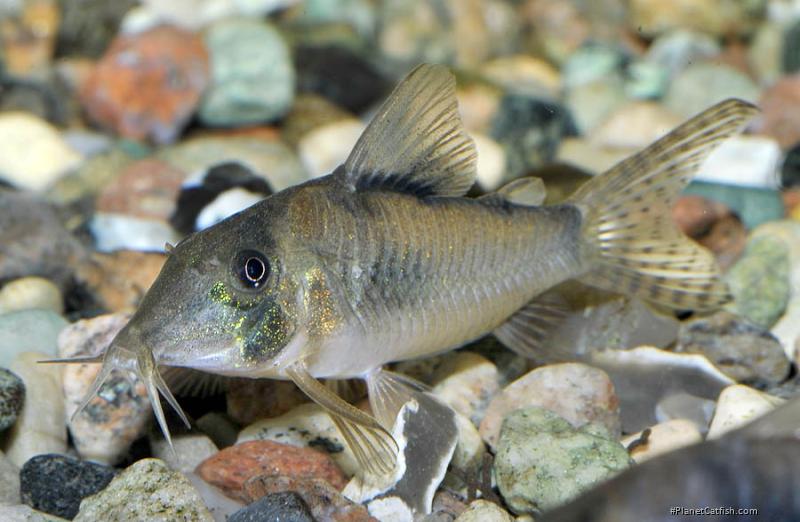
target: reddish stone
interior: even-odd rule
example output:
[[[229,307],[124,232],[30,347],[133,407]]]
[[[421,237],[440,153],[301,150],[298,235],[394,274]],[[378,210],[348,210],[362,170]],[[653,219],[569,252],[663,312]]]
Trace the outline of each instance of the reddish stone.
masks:
[[[344,474],[327,454],[305,447],[297,447],[266,440],[244,442],[223,450],[202,462],[196,471],[204,480],[220,488],[228,496],[246,501],[249,495],[243,490],[244,484],[251,478],[266,475],[280,475],[296,478],[325,480],[340,491],[346,484],[347,480]]]
[[[119,36],[115,39],[82,88],[80,95],[82,104],[90,117],[101,126],[111,129],[123,137],[140,140],[148,138],[157,143],[169,143],[174,141],[191,117],[209,80],[208,54],[201,38],[195,34],[169,26],[161,26],[139,34]]]
[[[142,298],[154,281],[166,260],[166,256],[162,254],[131,251],[118,251],[111,254],[94,253],[92,258],[92,262],[83,264],[77,275],[78,279],[88,287],[106,309],[113,312],[136,309]]]
[[[757,131],[772,137],[778,141],[782,148],[787,149],[800,142],[800,90],[800,74],[796,74],[781,79],[763,93],[759,103],[762,110],[762,115],[755,127]]]
[[[688,195],[679,198],[673,208],[673,218],[684,233],[711,251],[714,255],[720,268],[725,271],[742,255],[746,240],[746,230],[740,219],[732,213],[726,205],[706,199],[700,196]]]
[[[307,479],[284,476],[259,476],[248,480],[243,487],[248,502],[253,502],[267,495],[291,491],[300,495],[311,510],[313,516],[318,520],[329,520],[337,522],[369,522],[378,520],[370,516],[366,508],[347,499],[326,481],[319,479]]]
[[[98,198],[96,207],[98,211],[119,213],[144,218],[153,218],[166,221],[174,211],[181,186],[186,176],[183,172],[162,161],[154,159],[145,159],[133,163],[124,169],[122,173],[103,189]]]
[[[782,196],[785,212],[785,216],[790,218],[794,216],[800,207],[800,188],[794,188],[783,191]]]
[[[726,205],[708,199],[701,196],[691,195],[679,197],[673,208],[673,218],[683,232],[687,235],[694,238],[707,233],[716,221],[731,213]]]

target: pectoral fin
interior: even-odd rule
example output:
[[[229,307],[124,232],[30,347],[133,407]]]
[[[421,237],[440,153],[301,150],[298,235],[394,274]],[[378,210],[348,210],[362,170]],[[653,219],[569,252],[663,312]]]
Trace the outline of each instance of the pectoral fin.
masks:
[[[465,194],[474,182],[476,171],[476,152],[474,143],[464,129],[458,112],[453,75],[444,66],[423,64],[412,71],[398,86],[379,110],[356,144],[344,166],[344,173],[347,184],[355,190],[381,189],[414,194],[420,196],[437,195],[460,196]]]
[[[384,476],[392,473],[396,464],[398,446],[391,435],[375,418],[343,400],[309,373],[302,363],[296,363],[286,368],[286,373],[295,384],[315,402],[326,409],[355,455],[362,470],[371,475]]]

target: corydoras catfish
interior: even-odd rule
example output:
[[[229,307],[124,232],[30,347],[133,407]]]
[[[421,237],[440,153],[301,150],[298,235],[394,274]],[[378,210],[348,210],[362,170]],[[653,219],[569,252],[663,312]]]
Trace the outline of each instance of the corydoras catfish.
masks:
[[[416,393],[402,377],[381,369],[387,363],[441,353],[492,332],[511,349],[528,357],[543,349],[542,338],[558,315],[556,299],[545,291],[568,279],[636,296],[677,309],[710,309],[729,299],[711,254],[682,235],[671,221],[671,204],[701,162],[716,145],[742,128],[757,109],[744,101],[726,100],[690,120],[654,144],[589,181],[563,204],[542,207],[537,181],[523,178],[482,199],[464,197],[476,178],[476,151],[458,116],[454,77],[442,66],[421,65],[405,78],[375,115],[344,164],[328,175],[279,192],[214,226],[190,236],[176,246],[130,322],[113,341],[102,358],[102,367],[87,402],[114,369],[135,373],[145,384],[159,424],[169,439],[158,391],[181,412],[159,372],[159,366],[183,367],[219,375],[290,380],[329,412],[356,456],[365,475],[380,476],[394,471],[398,452],[390,433],[400,408]],[[350,405],[319,380],[364,378],[368,388],[372,415]]]

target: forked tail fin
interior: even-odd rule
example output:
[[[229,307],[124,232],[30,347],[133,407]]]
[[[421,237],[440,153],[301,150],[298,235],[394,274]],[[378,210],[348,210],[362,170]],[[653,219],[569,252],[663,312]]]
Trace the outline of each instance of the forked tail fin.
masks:
[[[672,219],[671,210],[674,200],[689,181],[700,164],[717,145],[740,130],[758,111],[757,107],[741,100],[729,99],[710,108],[689,120],[639,153],[628,158],[585,184],[570,197],[570,201],[580,207],[584,216],[582,253],[591,269],[579,280],[594,286],[639,297],[676,309],[714,309],[731,299],[711,253],[690,240],[678,230]]]

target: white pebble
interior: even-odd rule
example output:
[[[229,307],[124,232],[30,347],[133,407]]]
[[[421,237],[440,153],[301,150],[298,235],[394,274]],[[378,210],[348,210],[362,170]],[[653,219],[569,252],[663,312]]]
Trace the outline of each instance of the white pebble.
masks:
[[[7,435],[4,450],[12,463],[20,467],[33,456],[49,453],[66,453],[67,441],[62,383],[61,368],[55,365],[38,364],[39,360],[51,358],[46,354],[35,352],[22,352],[11,363],[10,370],[18,375],[25,383],[26,393],[24,405],[18,419]]]
[[[32,309],[48,309],[60,315],[63,311],[63,300],[61,292],[58,287],[49,280],[39,277],[24,277],[9,282],[0,289],[0,314],[13,311]]]
[[[716,439],[728,432],[741,427],[782,404],[785,400],[759,391],[744,385],[737,384],[725,388],[719,396],[716,411],[711,423],[708,434],[708,439]]]
[[[652,426],[646,443],[639,445],[629,453],[635,462],[640,463],[662,454],[702,441],[702,435],[693,422],[685,419],[674,419]],[[641,439],[643,433],[641,432],[622,438],[621,443],[627,447],[635,441]]]
[[[329,174],[337,167],[345,162],[356,142],[364,130],[365,126],[362,122],[356,119],[345,119],[321,126],[305,134],[299,142],[297,146],[301,162],[312,177],[317,177]]]
[[[695,178],[697,180],[730,185],[774,189],[779,188],[779,180],[778,171],[782,157],[782,153],[779,145],[774,139],[762,136],[735,136],[724,141],[711,153],[706,161],[701,165]]]
[[[264,195],[251,192],[241,188],[233,188],[218,195],[213,201],[203,208],[196,219],[195,225],[198,230],[207,228],[217,223],[234,214],[243,210],[264,199]]]

